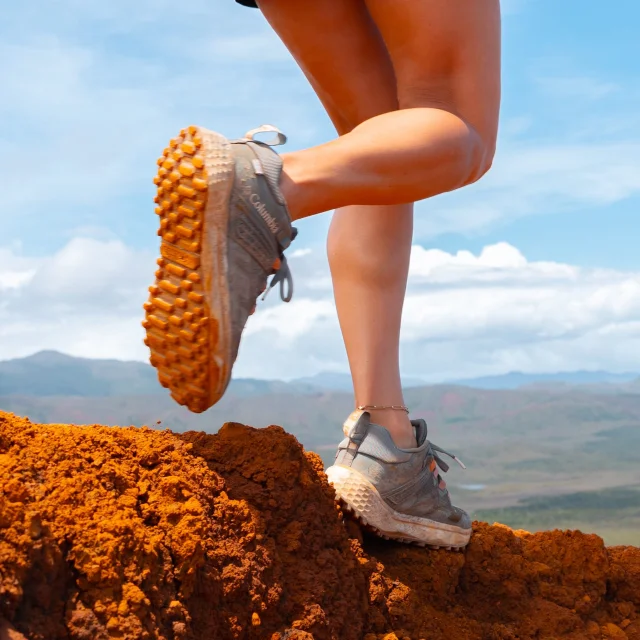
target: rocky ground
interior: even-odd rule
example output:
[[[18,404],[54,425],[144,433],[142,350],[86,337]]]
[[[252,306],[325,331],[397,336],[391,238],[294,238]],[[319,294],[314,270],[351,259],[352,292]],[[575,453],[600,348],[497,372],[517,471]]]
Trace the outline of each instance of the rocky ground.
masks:
[[[466,553],[435,551],[385,542],[363,534],[357,526],[343,518],[316,454],[305,452],[295,439],[277,426],[259,430],[228,423],[215,435],[99,426],[39,425],[0,411],[0,640],[106,639],[223,640],[227,639],[308,640],[412,640],[568,638],[579,639],[621,638],[640,639],[640,548],[605,546],[599,537],[574,531],[533,534],[478,522]]]

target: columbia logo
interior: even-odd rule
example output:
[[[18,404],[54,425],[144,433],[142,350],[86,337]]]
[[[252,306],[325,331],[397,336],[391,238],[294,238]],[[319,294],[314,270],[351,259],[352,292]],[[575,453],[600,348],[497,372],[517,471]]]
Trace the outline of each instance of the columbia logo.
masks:
[[[263,219],[273,234],[277,235],[279,231],[279,228],[274,217],[270,215],[268,211],[266,206],[261,202],[257,194],[253,193],[250,198],[250,202],[255,208]]]

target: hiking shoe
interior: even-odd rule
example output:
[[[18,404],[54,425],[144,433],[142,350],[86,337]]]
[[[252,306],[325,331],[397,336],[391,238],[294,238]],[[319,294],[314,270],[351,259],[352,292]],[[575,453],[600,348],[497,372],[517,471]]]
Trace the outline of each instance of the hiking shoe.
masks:
[[[297,234],[279,187],[283,161],[270,147],[286,142],[286,137],[274,127],[266,125],[248,133],[241,140],[229,140],[217,133],[195,126],[182,130],[158,158],[156,213],[161,218],[158,235],[162,237],[155,283],[149,290],[151,295],[145,305],[146,344],[150,349],[150,363],[157,368],[160,383],[169,389],[174,399],[194,412],[202,412],[219,400],[228,386],[243,330],[249,315],[254,312],[257,297],[266,289],[268,277],[275,274],[270,287],[280,283],[280,297],[288,303],[292,294],[292,278],[283,253]],[[276,132],[276,139],[266,143],[254,140],[255,133]]]
[[[427,440],[427,426],[424,420],[413,420],[418,447],[410,449],[400,449],[395,446],[390,434],[385,428],[370,422],[370,413],[356,410],[346,421],[344,427],[346,438],[340,443],[334,464],[326,472],[329,480],[346,509],[352,512],[361,523],[372,528],[380,537],[426,546],[462,549],[467,545],[472,532],[470,517],[462,509],[452,506],[448,492],[438,470],[447,471],[449,467],[437,453],[444,453],[463,465],[458,459]]]

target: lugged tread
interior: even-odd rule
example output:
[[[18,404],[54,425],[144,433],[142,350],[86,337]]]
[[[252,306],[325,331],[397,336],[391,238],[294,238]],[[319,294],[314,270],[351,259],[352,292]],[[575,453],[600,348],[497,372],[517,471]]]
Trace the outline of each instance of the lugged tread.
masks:
[[[404,537],[399,533],[383,532],[377,527],[365,516],[365,512],[376,517],[376,510],[371,508],[374,499],[369,490],[367,490],[350,476],[343,477],[338,480],[334,477],[333,482],[330,475],[332,469],[327,469],[329,480],[336,493],[336,499],[346,513],[363,527],[372,533],[386,540],[393,540],[397,542],[435,549],[457,550],[462,551],[467,545],[469,540],[463,545],[440,544],[417,540],[412,537]]]
[[[411,539],[399,537],[391,537],[382,533],[379,529],[369,523],[364,516],[360,514],[357,510],[352,508],[344,499],[338,497],[338,502],[343,511],[346,512],[348,517],[357,522],[360,527],[385,540],[397,542],[404,544],[408,544],[424,548],[428,548],[434,550],[445,550],[457,552],[464,552],[466,546],[450,546],[429,544]]]
[[[209,176],[207,172],[208,161],[214,160],[213,174],[228,172],[232,161],[221,149],[216,157],[216,150],[203,149],[202,134],[197,127],[191,126],[171,141],[157,162],[158,168],[153,181],[157,186],[155,213],[159,216],[160,255],[154,283],[149,289],[149,299],[144,303],[146,336],[145,343],[150,349],[150,362],[157,370],[160,384],[168,388],[174,399],[194,412],[204,411],[217,399],[224,363],[220,357],[214,357],[213,351],[220,342],[220,320],[211,313],[203,287],[205,280],[200,270],[202,266],[203,226],[208,194]]]

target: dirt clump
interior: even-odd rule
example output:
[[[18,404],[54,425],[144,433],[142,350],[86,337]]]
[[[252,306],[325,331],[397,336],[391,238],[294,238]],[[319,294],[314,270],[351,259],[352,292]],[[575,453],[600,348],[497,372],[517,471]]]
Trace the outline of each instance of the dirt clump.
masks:
[[[640,550],[632,547],[605,547],[599,537],[578,532],[528,533],[475,522],[473,538],[465,553],[433,551],[378,540],[343,518],[316,454],[305,452],[296,440],[277,426],[259,430],[229,422],[216,435],[95,426],[39,425],[0,411],[0,639],[52,640],[56,639],[191,640],[259,639],[272,640],[411,640],[567,638],[579,639],[622,638],[640,640]]]

